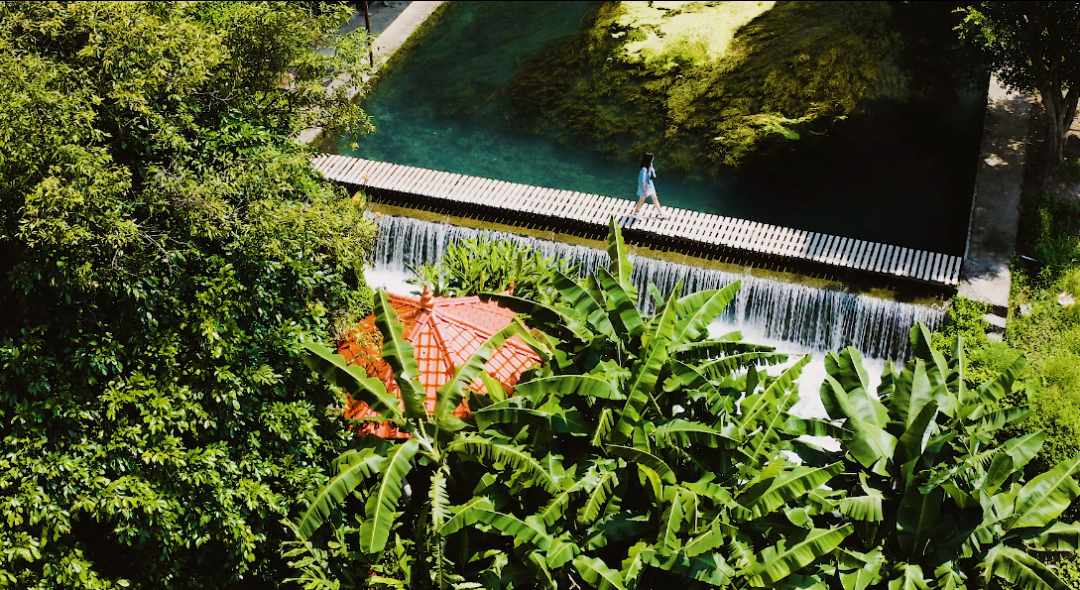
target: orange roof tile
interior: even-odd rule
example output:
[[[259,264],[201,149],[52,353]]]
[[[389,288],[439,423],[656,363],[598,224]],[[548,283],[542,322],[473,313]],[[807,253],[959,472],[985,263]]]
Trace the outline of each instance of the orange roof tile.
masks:
[[[420,297],[389,294],[389,301],[404,326],[403,337],[414,346],[421,382],[425,390],[427,411],[434,413],[437,389],[453,377],[455,368],[462,365],[493,334],[510,324],[516,313],[501,307],[494,301],[481,302],[478,297],[433,297],[427,286]],[[382,338],[372,315],[361,321],[353,335],[339,346],[339,351],[350,364],[362,366],[369,375],[381,379],[389,392],[401,398],[389,364],[381,356]],[[510,392],[522,373],[540,361],[539,356],[516,336],[507,340],[492,356],[484,368]],[[409,436],[386,423],[367,422],[358,431],[363,434],[375,434],[385,438],[401,438]],[[378,415],[363,402],[351,400],[344,416],[350,419],[374,418]],[[464,401],[452,414],[458,417],[469,416],[469,408]],[[486,394],[486,389],[477,378],[469,387],[478,393]]]

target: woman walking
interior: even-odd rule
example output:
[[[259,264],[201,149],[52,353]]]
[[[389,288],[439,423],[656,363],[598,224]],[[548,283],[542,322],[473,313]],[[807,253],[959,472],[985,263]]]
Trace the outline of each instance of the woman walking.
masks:
[[[656,173],[652,163],[655,156],[651,153],[647,152],[643,154],[641,161],[641,167],[638,176],[638,181],[637,194],[639,198],[632,215],[632,220],[641,220],[643,217],[640,211],[647,198],[651,197],[656,208],[660,219],[667,219],[668,215],[663,211],[655,190],[654,181],[656,177]]]

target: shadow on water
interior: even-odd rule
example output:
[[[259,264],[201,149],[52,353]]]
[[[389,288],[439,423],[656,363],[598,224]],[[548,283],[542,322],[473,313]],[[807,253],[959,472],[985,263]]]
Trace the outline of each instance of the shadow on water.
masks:
[[[950,100],[879,104],[832,127],[828,134],[787,142],[767,159],[710,175],[673,173],[664,168],[664,153],[657,154],[658,188],[663,204],[792,227],[961,255],[975,175],[985,93],[958,93]],[[339,142],[341,153],[452,172],[634,199],[636,164],[631,157],[614,161],[581,145],[566,145],[550,137],[513,131],[508,85],[523,62],[545,50],[549,43],[584,30],[598,2],[472,2],[452,4],[423,43],[412,48],[363,102],[379,131],[360,140],[357,150]]]

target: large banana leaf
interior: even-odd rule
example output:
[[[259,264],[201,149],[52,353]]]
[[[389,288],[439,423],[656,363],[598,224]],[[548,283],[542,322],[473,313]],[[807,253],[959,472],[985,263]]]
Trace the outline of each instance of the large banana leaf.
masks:
[[[522,520],[513,515],[475,507],[472,511],[475,522],[482,522],[506,536],[514,537],[518,542],[529,544],[544,552],[548,551],[553,540],[540,523],[536,522],[530,522],[531,519]]]
[[[379,289],[376,293],[374,309],[375,313],[375,324],[383,338],[382,357],[391,366],[404,406],[406,419],[423,419],[427,417],[426,406],[426,392],[419,379],[420,373],[415,357],[414,348],[403,336],[403,327],[389,301],[385,290]]]
[[[628,440],[637,426],[641,421],[644,409],[652,397],[655,390],[659,376],[668,358],[666,345],[661,342],[647,348],[645,357],[634,363],[630,380],[626,383],[627,397],[612,434],[612,442],[620,444]]]
[[[762,366],[772,366],[788,361],[788,356],[769,352],[747,352],[711,360],[703,363],[696,368],[715,380],[721,380],[744,368]]]
[[[758,399],[756,403],[752,403],[743,408],[743,415],[740,420],[740,428],[748,434],[750,428],[760,429],[754,436],[756,443],[748,453],[753,459],[761,456],[778,437],[777,432],[786,426],[787,412],[798,400],[796,381],[804,368],[810,362],[810,355],[805,355],[773,380]],[[772,407],[766,408],[766,403]]]
[[[592,551],[630,539],[637,539],[642,537],[653,528],[648,515],[627,516],[626,512],[616,514],[609,514],[586,530],[587,539],[583,546],[585,550]]]
[[[590,444],[595,447],[601,447],[608,438],[614,425],[614,415],[611,408],[603,408],[597,420],[596,426],[590,440]]]
[[[979,416],[976,420],[965,423],[970,432],[983,435],[987,438],[991,437],[1009,425],[1026,420],[1030,414],[1029,408],[1020,407],[988,412],[982,412],[976,411],[973,415]]]
[[[626,397],[612,384],[606,380],[590,375],[559,375],[551,377],[546,377],[519,383],[514,388],[515,395],[527,398],[538,405],[542,403],[545,398],[552,397],[561,397],[569,394],[573,394],[588,398],[598,398],[614,400],[622,400]]]
[[[897,577],[889,581],[889,590],[932,590],[924,575],[920,566],[916,564],[901,563],[896,566]]]
[[[555,276],[554,286],[561,296],[561,304],[584,315],[586,321],[595,331],[608,337],[612,340],[617,340],[618,338],[608,316],[604,301],[595,299],[591,293],[582,287],[576,282],[560,272],[556,271]]]
[[[429,492],[429,507],[430,525],[429,534],[428,542],[432,547],[434,574],[434,578],[440,587],[447,588],[450,569],[450,560],[445,556],[446,539],[436,533],[449,517],[449,498],[447,490],[446,474],[448,470],[445,464],[433,474],[430,481]]]
[[[588,525],[596,521],[608,500],[618,481],[615,471],[609,471],[598,474],[596,482],[591,484],[586,494],[586,501],[578,511],[577,522],[582,525]]]
[[[934,400],[935,394],[935,388],[930,382],[926,369],[926,363],[919,358],[904,368],[896,383],[893,394],[887,401],[889,410],[893,419],[897,421],[899,429],[897,433],[902,432],[916,420],[923,408]]]
[[[898,440],[884,429],[889,415],[880,402],[872,398],[861,388],[855,389],[850,396],[834,378],[827,375],[821,387],[822,400],[831,418],[846,418],[845,427],[852,431],[852,437],[847,443],[848,449],[854,458],[865,467],[870,467],[882,459],[891,459]]]
[[[930,548],[932,536],[942,524],[941,509],[944,498],[944,491],[940,486],[929,490],[919,490],[919,484],[924,483],[915,479],[907,488],[897,510],[896,523],[896,539],[901,550],[910,557],[917,558],[926,553]]]
[[[936,577],[936,584],[937,590],[967,590],[965,582],[967,578],[963,571],[953,562],[948,562],[938,567],[934,572]]]
[[[574,566],[586,582],[598,590],[608,590],[612,588],[619,590],[627,590],[621,573],[611,568],[600,558],[580,555],[573,559]]]
[[[517,470],[529,472],[540,486],[550,494],[557,494],[560,490],[559,485],[552,475],[532,456],[523,447],[501,443],[482,436],[472,435],[464,435],[449,443],[445,449],[449,452],[457,452],[467,454],[484,463],[503,463]]]
[[[994,457],[983,478],[980,488],[989,495],[994,495],[1016,470],[1012,457],[1005,453],[998,453]]]
[[[885,560],[880,550],[876,549],[864,554],[848,550],[841,550],[837,552],[840,559],[840,579],[843,590],[865,590],[871,585],[879,582],[881,570]]]
[[[681,280],[675,287],[663,307],[658,311],[657,315],[650,320],[646,334],[642,337],[642,346],[646,348],[664,347],[666,355],[675,333],[675,326],[678,318],[675,306],[676,298],[681,291],[682,285]]]
[[[494,510],[494,505],[488,497],[484,496],[475,497],[465,504],[456,508],[454,513],[437,531],[440,536],[446,536],[454,533],[466,526],[470,526],[477,521],[476,515],[477,511],[489,511]]]
[[[1054,468],[1034,478],[1023,486],[1018,494],[1013,519],[1005,531],[1025,527],[1042,527],[1051,524],[1075,500],[1080,496],[1080,487],[1074,479],[1074,475],[1080,467],[1080,452],[1076,456],[1058,463]]]
[[[843,387],[845,391],[851,391],[857,388],[869,389],[869,379],[868,374],[864,367],[861,353],[853,347],[847,347],[839,353],[830,352],[825,355],[824,362],[827,373],[839,382]]]
[[[727,356],[752,352],[775,352],[775,347],[753,344],[725,339],[709,339],[690,342],[674,343],[670,350],[672,355],[684,361],[693,361],[697,362]]]
[[[655,567],[683,575],[688,578],[700,581],[718,587],[727,587],[735,575],[735,571],[728,565],[719,553],[715,553],[691,556],[681,551],[666,557],[653,555],[648,564]]]
[[[661,459],[655,455],[636,448],[618,445],[612,445],[610,444],[605,447],[611,455],[622,458],[630,462],[635,462],[646,466],[655,471],[660,478],[667,483],[674,484],[677,480],[674,471]]]
[[[680,532],[685,521],[686,516],[679,489],[673,486],[665,487],[665,504],[659,520],[659,532],[656,546],[662,554],[668,555],[679,550],[681,546]]]
[[[991,575],[997,576],[1009,582],[1018,590],[1073,590],[1044,564],[1024,551],[1016,548],[998,544],[989,550],[983,562],[984,573],[983,580],[988,588]]]
[[[547,588],[549,590],[557,590],[558,586],[553,577],[547,562],[546,556],[539,552],[535,551],[526,552],[527,558],[525,564],[532,574],[532,578],[536,581],[539,587]]]
[[[741,287],[741,281],[736,281],[719,290],[697,292],[678,299],[674,305],[679,318],[672,341],[676,344],[698,341],[707,331],[707,327],[723,312],[726,307],[734,298]]]
[[[828,436],[840,441],[848,440],[852,434],[851,431],[824,420],[798,418],[793,416],[787,416],[783,430],[790,435],[795,436],[801,436],[805,435],[814,436]]]
[[[623,559],[621,573],[628,589],[636,590],[638,585],[639,579],[645,568],[649,563],[656,552],[650,545],[642,540],[630,547],[627,558]]]
[[[484,431],[494,424],[508,424],[531,425],[552,432],[579,434],[583,435],[587,434],[585,422],[580,413],[575,410],[567,410],[560,408],[556,411],[524,407],[513,398],[475,411],[473,415],[479,430]]]
[[[718,516],[704,531],[685,543],[683,551],[687,555],[692,557],[715,549],[724,545],[730,535],[728,530],[722,524]]]
[[[740,428],[747,431],[757,427],[758,421],[767,421],[771,418],[786,419],[786,412],[798,399],[794,384],[804,368],[811,359],[810,355],[804,355],[800,360],[794,363],[773,380],[761,395],[749,395],[740,402]],[[748,392],[752,390],[748,386]]]
[[[987,381],[980,385],[977,391],[978,396],[985,404],[994,404],[1002,399],[1011,392],[1013,383],[1020,375],[1027,362],[1024,357],[1017,357],[1009,367],[997,377]]]
[[[562,490],[554,495],[550,500],[536,515],[538,519],[542,521],[549,527],[562,517],[570,503],[573,496],[582,491],[585,487],[587,483],[583,480],[578,480],[567,486]]]
[[[879,490],[870,486],[866,472],[860,474],[860,485],[865,495],[858,496],[848,495],[840,501],[839,508],[841,513],[856,521],[874,523],[881,522],[884,518],[883,508],[884,494]]]
[[[560,307],[548,306],[538,302],[510,295],[495,293],[481,293],[477,296],[484,302],[495,300],[501,307],[505,307],[519,314],[527,315],[529,319],[529,325],[535,328],[549,332],[556,336],[561,337],[568,334],[581,341],[589,341],[592,335],[585,323],[584,317],[576,311]],[[543,347],[532,346],[543,357]]]
[[[758,556],[757,563],[746,571],[750,585],[758,587],[771,586],[832,551],[852,532],[852,525],[847,525],[836,529],[813,529],[786,539],[777,545],[766,548]]]
[[[334,462],[339,471],[315,495],[297,522],[297,528],[302,539],[308,540],[325,522],[333,508],[341,505],[357,486],[380,470],[386,459],[371,449],[365,449],[361,451],[353,450],[346,451]]]
[[[1080,548],[1080,522],[1069,523],[1057,522],[1031,540],[1032,545],[1040,550],[1055,551],[1066,551],[1077,552]]]
[[[921,456],[924,450],[924,443],[928,429],[937,416],[938,410],[938,403],[932,400],[922,407],[913,421],[909,423],[899,438],[897,448],[900,452],[896,458],[897,463],[904,464]]]
[[[522,333],[527,333],[527,329],[519,322],[515,320],[505,327],[493,334],[480,345],[463,365],[456,369],[454,377],[437,390],[436,415],[438,421],[447,418],[457,408],[464,396],[466,388],[483,372],[486,365],[493,355],[505,342],[509,337]]]
[[[821,486],[843,471],[843,462],[837,462],[822,468],[798,467],[789,472],[759,482],[752,485],[735,499],[744,508],[751,513],[753,518],[759,518],[774,511],[787,503],[803,497],[813,490]]]
[[[609,233],[607,239],[607,249],[610,260],[608,271],[629,295],[636,301],[637,295],[632,282],[632,264],[629,259],[628,250],[619,227],[612,218],[609,224]]]
[[[401,414],[398,398],[388,393],[383,382],[377,378],[369,377],[364,369],[358,366],[347,364],[342,356],[322,345],[312,342],[305,342],[301,345],[313,354],[303,355],[304,362],[334,386],[345,388],[354,399],[363,402],[387,419],[398,419]]]
[[[506,390],[502,383],[500,382],[485,371],[481,371],[480,378],[482,383],[487,393],[487,396],[491,402],[496,403],[506,400],[508,397]]]
[[[580,547],[573,543],[562,539],[553,539],[547,553],[546,558],[548,565],[551,569],[558,569],[567,563],[580,553]]]
[[[606,295],[609,299],[609,317],[613,325],[627,338],[637,338],[643,334],[645,325],[640,313],[636,306],[636,299],[634,295],[626,290],[624,286],[614,277],[604,269],[598,269],[596,276]]]
[[[447,490],[447,483],[446,474],[448,470],[445,464],[442,468],[438,469],[432,477],[429,490],[430,508],[430,516],[433,530],[437,531],[446,521],[450,517],[449,510],[449,498]]]
[[[713,448],[723,448],[734,449],[738,448],[739,442],[727,436],[721,432],[705,424],[678,419],[674,419],[660,425],[652,432],[658,442],[664,442],[670,445],[688,447],[693,444],[698,444]]]
[[[680,361],[674,359],[669,365],[671,375],[663,382],[663,391],[669,393],[682,390],[702,390],[711,396],[720,393],[709,379],[695,368]]]
[[[382,476],[375,487],[370,492],[365,507],[365,519],[360,528],[360,550],[366,553],[373,554],[381,552],[385,547],[394,523],[398,515],[397,509],[405,476],[411,471],[414,457],[419,447],[419,439],[412,438],[392,448],[387,454],[384,465],[380,469]]]

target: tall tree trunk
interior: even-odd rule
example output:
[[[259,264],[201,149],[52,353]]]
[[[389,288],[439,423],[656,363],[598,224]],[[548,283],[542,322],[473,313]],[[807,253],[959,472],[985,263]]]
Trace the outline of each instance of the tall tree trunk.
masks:
[[[1072,123],[1075,118],[1080,94],[1080,85],[1074,85],[1063,98],[1060,88],[1040,92],[1047,113],[1046,132],[1046,165],[1048,174],[1060,170],[1064,159],[1064,152]]]
[[[1033,48],[1028,53],[1034,67],[1035,85],[1041,97],[1047,116],[1045,141],[1045,172],[1048,179],[1062,169],[1064,149],[1073,118],[1075,117],[1080,88],[1075,83],[1069,88],[1069,81],[1061,79],[1060,64],[1052,60],[1046,60],[1042,52]],[[1067,87],[1068,93],[1063,96],[1063,92]]]

